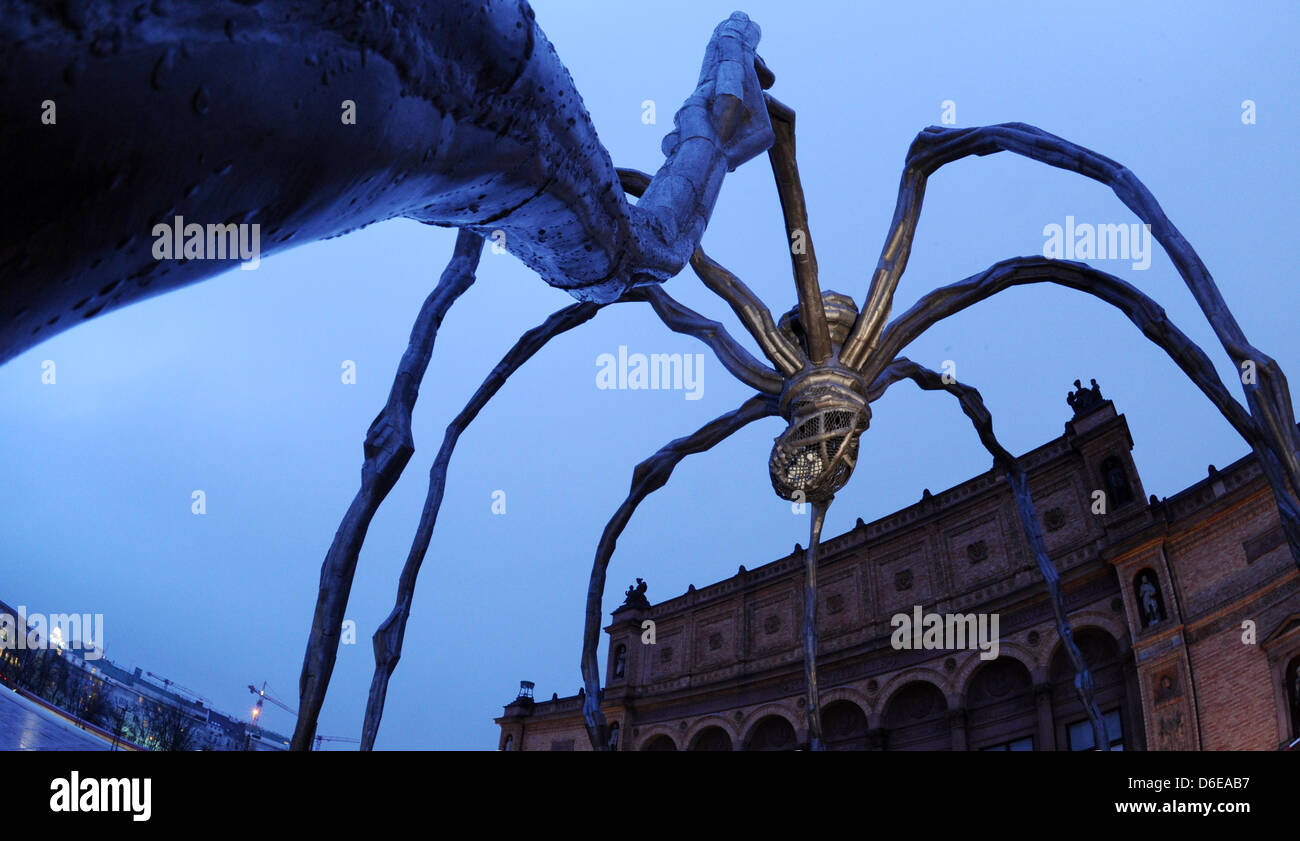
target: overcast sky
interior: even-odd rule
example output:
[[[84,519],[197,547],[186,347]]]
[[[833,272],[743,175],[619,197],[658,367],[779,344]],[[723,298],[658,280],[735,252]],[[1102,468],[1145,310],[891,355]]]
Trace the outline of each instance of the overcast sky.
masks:
[[[246,718],[255,682],[293,706],[324,553],[358,485],[363,437],[385,398],[416,313],[446,263],[455,232],[398,220],[268,258],[256,272],[237,271],[101,317],[43,343],[0,368],[0,599],[33,611],[103,613],[109,658],[161,674]],[[1295,309],[1297,190],[1297,8],[1294,3],[1070,4],[750,2],[745,9],[764,31],[759,50],[778,79],[772,93],[798,112],[798,155],[824,287],[862,299],[890,220],[905,151],[917,131],[940,122],[949,99],[958,126],[1027,121],[1121,162],[1142,178],[1205,262],[1251,341],[1300,378]],[[696,340],[667,331],[644,304],[621,304],[554,342],[519,371],[459,442],[377,747],[495,749],[495,717],[527,678],[542,698],[576,693],[586,581],[597,539],[643,457],[741,403],[749,395]],[[1129,422],[1145,491],[1168,496],[1248,450],[1180,371],[1115,309],[1074,291],[1039,286],[1011,290],[937,326],[906,351],[933,369],[952,359],[959,379],[981,389],[1003,444],[1020,454],[1062,433],[1070,382],[1094,377]],[[428,469],[446,425],[518,335],[573,299],[545,285],[512,257],[485,252],[477,281],[445,318],[415,414],[416,456],[370,528],[347,614],[358,625],[358,644],[342,647],[318,732],[358,737],[373,663],[369,636],[389,611],[426,491]],[[808,522],[772,493],[765,464],[781,421],[769,418],[687,463],[643,505],[622,538],[610,571],[607,613],[637,575],[655,603],[776,559],[807,539]],[[540,25],[567,65],[614,163],[654,171],[675,110],[695,86],[706,41],[736,0],[607,4],[543,0],[534,4]],[[1009,256],[1042,254],[1047,224],[1137,222],[1108,189],[1082,177],[1005,154],[953,163],[931,178],[914,250],[894,308]],[[991,462],[953,399],[900,384],[876,404],[855,477],[831,507],[828,538],[988,470]],[[777,195],[763,156],[727,177],[704,243],[711,256],[742,277],[779,317],[795,300]],[[597,389],[597,358],[622,346],[630,353],[705,353],[702,392]],[[1115,259],[1092,263],[1143,288],[1212,356],[1235,395],[1234,370],[1168,259],[1158,252],[1145,271]],[[681,301],[719,320],[758,355],[729,310],[688,271],[666,285]],[[291,717],[268,707],[264,724],[291,733]],[[41,384],[42,361],[57,363],[57,384]],[[191,514],[192,491],[206,492],[206,515]],[[341,382],[343,360],[356,362],[356,385]],[[506,514],[492,514],[493,491],[505,491]],[[643,123],[644,101],[654,100],[657,124]],[[1242,122],[1246,99],[1255,102],[1255,124]]]

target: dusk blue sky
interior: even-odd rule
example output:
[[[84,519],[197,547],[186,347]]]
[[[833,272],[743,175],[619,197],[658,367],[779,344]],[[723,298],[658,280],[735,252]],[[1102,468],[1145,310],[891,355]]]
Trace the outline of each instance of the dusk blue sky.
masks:
[[[365,430],[383,404],[415,315],[448,259],[455,232],[399,220],[267,258],[255,272],[236,271],[87,322],[0,366],[0,599],[36,612],[102,612],[109,659],[164,675],[244,717],[252,706],[247,684],[264,682],[293,707],[324,554],[358,484]],[[1206,263],[1250,340],[1300,382],[1300,340],[1296,332],[1299,8],[1293,3],[833,3],[752,2],[742,7],[763,29],[760,52],[778,79],[771,93],[798,111],[798,156],[824,288],[863,298],[892,214],[904,154],[917,131],[940,122],[944,100],[955,101],[957,126],[1027,121],[1119,161],[1141,177]],[[749,395],[696,340],[667,331],[644,304],[617,304],[551,344],[517,373],[460,440],[376,747],[495,749],[495,717],[527,678],[542,699],[577,692],[584,597],[595,545],[642,458],[741,403]],[[952,359],[959,379],[981,390],[1003,445],[1020,454],[1062,433],[1070,382],[1095,377],[1130,425],[1145,491],[1167,496],[1247,453],[1247,447],[1170,360],[1109,305],[1068,289],[1038,286],[1007,291],[937,326],[905,352],[933,369]],[[341,648],[318,732],[358,737],[373,664],[370,635],[390,610],[444,428],[518,335],[573,299],[546,285],[511,256],[485,252],[477,281],[444,320],[415,414],[416,455],[370,528],[346,615],[358,624],[358,644]],[[606,615],[638,575],[656,603],[778,558],[807,539],[808,521],[771,492],[766,458],[783,422],[769,418],[679,467],[669,484],[643,504],[621,540],[610,571]],[[569,69],[614,163],[654,171],[675,110],[695,86],[706,41],[737,0],[609,4],[539,0],[536,19]],[[950,164],[931,178],[913,253],[893,310],[1008,256],[1042,254],[1045,224],[1137,222],[1105,186],[1003,153]],[[953,399],[901,383],[875,405],[856,474],[831,507],[825,532],[830,537],[990,469],[991,460]],[[776,190],[765,155],[728,176],[703,243],[712,257],[743,278],[779,317],[795,299]],[[705,353],[702,400],[679,391],[598,390],[596,358],[623,345],[632,353]],[[1159,251],[1144,272],[1112,259],[1092,263],[1141,287],[1209,354],[1238,398],[1234,369],[1166,255]],[[758,356],[732,313],[688,271],[666,284],[674,297],[723,323]],[[291,733],[291,717],[269,709],[264,724]],[[41,384],[42,361],[57,363],[57,384]],[[342,361],[356,361],[357,384],[341,383]],[[207,514],[191,514],[193,490],[206,492]],[[1244,99],[1256,102],[1256,124],[1242,124]],[[657,124],[642,123],[643,101],[655,101]],[[496,489],[506,491],[506,515],[490,510]]]

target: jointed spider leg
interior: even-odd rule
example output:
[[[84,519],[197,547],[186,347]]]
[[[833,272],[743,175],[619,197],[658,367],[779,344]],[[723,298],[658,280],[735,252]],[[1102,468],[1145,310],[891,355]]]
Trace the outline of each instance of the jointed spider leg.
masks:
[[[442,444],[430,470],[429,485],[418,528],[399,580],[395,607],[373,635],[375,668],[366,709],[360,750],[372,750],[383,712],[389,680],[399,661],[417,578],[431,539],[444,493],[448,466],[458,439],[481,410],[505,383],[507,379],[551,339],[590,320],[605,305],[584,302],[571,305],[552,314],[545,322],[525,333],[493,369],[462,410],[447,426]]]
[[[816,670],[817,632],[816,618],[817,598],[817,570],[819,543],[825,516],[833,497],[814,503],[809,546],[805,555],[804,610],[802,629],[805,683],[805,699],[810,749],[816,751],[823,749],[818,683]]]
[[[1258,455],[1261,467],[1270,484],[1295,562],[1300,566],[1300,504],[1292,494],[1285,469],[1256,420],[1228,392],[1206,354],[1167,318],[1164,309],[1135,287],[1118,278],[1081,263],[1037,257],[1020,257],[1003,261],[978,274],[924,295],[912,308],[889,324],[882,333],[878,347],[879,359],[890,359],[933,324],[1009,287],[1047,281],[1088,293],[1118,308],[1153,342],[1162,348],[1207,397]],[[864,373],[873,379],[879,366],[874,363]]]
[[[336,659],[342,623],[361,546],[373,516],[402,473],[414,450],[411,428],[411,412],[432,353],[437,331],[449,307],[474,281],[483,242],[482,236],[462,230],[457,237],[453,255],[435,288],[424,303],[414,325],[407,348],[400,363],[386,405],[372,423],[365,439],[361,486],[338,529],[323,564],[315,614],[301,672],[299,713],[292,741],[292,750],[310,750],[319,714]]]
[[[799,371],[806,363],[802,350],[780,332],[770,312],[758,296],[737,277],[707,256],[701,248],[697,248],[689,263],[708,288],[727,301],[746,329],[757,342],[761,350],[783,376],[790,377]]]
[[[649,302],[666,325],[676,332],[693,335],[710,345],[726,369],[743,382],[760,391],[779,392],[783,386],[782,375],[762,364],[731,338],[723,326],[682,305],[657,284],[630,289],[620,300],[643,300]],[[705,277],[705,283],[733,306],[746,328],[755,337],[764,353],[787,375],[802,365],[796,361],[792,371],[786,372],[782,360],[789,343],[777,330],[762,302],[735,277],[728,275],[731,282],[719,279],[718,283],[729,288],[727,292],[720,291]],[[630,168],[619,168],[617,172],[624,190],[634,197],[640,197],[651,181],[649,174]],[[770,326],[779,350],[775,355],[769,349],[765,336],[766,326]],[[697,249],[691,261],[698,274],[697,260],[703,254]]]
[[[525,333],[493,370],[463,410],[447,427],[442,446],[430,470],[429,487],[417,532],[399,580],[396,604],[373,638],[376,666],[367,705],[362,738],[362,750],[372,749],[382,715],[389,681],[399,659],[417,577],[428,548],[444,492],[448,465],[459,437],[482,408],[501,387],[507,378],[552,338],[590,320],[603,305],[580,303],[556,312],[541,325]],[[710,345],[726,367],[739,379],[766,391],[780,391],[780,377],[757,361],[733,341],[722,326],[681,305],[659,287],[628,292],[620,301],[642,300],[650,302],[665,323],[673,330],[693,335]]]
[[[581,668],[585,689],[583,715],[593,750],[608,749],[606,721],[600,708],[601,692],[597,651],[602,617],[602,605],[607,569],[618,539],[641,501],[665,484],[678,464],[688,455],[706,451],[753,421],[778,414],[775,395],[758,393],[733,411],[715,419],[688,436],[670,442],[635,468],[629,494],[606,525],[596,551],[587,594]]]
[[[388,683],[398,662],[416,580],[430,541],[445,488],[446,471],[457,440],[471,421],[511,374],[553,337],[589,320],[603,306],[583,302],[558,311],[541,325],[525,334],[502,360],[447,429],[442,446],[430,470],[430,483],[417,532],[399,580],[397,600],[394,609],[373,636],[376,663],[363,727],[362,750],[372,749],[383,711]],[[722,325],[708,319],[679,303],[658,286],[630,291],[619,301],[647,301],[670,329],[694,336],[709,345],[726,368],[740,380],[762,391],[778,393],[783,382],[778,374],[760,363],[731,338]]]
[[[1127,168],[1090,150],[1024,123],[1012,123],[964,129],[928,128],[917,136],[908,153],[894,218],[864,305],[840,356],[845,364],[855,368],[872,358],[898,282],[907,261],[928,175],[944,164],[971,155],[987,155],[1006,150],[1055,167],[1078,173],[1109,186],[1123,203],[1149,228],[1184,280],[1236,368],[1254,371],[1253,381],[1243,383],[1251,415],[1255,418],[1261,447],[1268,449],[1277,465],[1275,473],[1284,473],[1294,494],[1300,494],[1300,432],[1296,425],[1288,383],[1277,362],[1249,343],[1200,257],[1169,219],[1147,187]],[[1300,545],[1291,534],[1293,559],[1300,567]],[[1276,497],[1285,496],[1288,490],[1271,479]]]
[[[795,154],[795,112],[768,94],[764,94],[775,139],[768,151],[780,198],[797,289],[800,317],[810,360],[815,363],[822,362],[830,357],[832,349],[830,335],[823,303],[816,258],[809,227],[807,209]]]
[[[732,338],[721,323],[709,319],[678,302],[660,286],[647,286],[630,289],[619,301],[644,301],[649,303],[666,326],[675,332],[691,335],[709,345],[725,368],[740,381],[760,391],[778,393],[783,385],[783,379],[775,370],[763,364]]]
[[[1058,573],[1048,554],[1028,484],[1027,476],[1016,459],[997,440],[993,432],[991,416],[976,389],[957,382],[946,382],[942,376],[903,357],[894,360],[874,382],[872,390],[879,397],[891,383],[908,377],[923,389],[947,391],[957,397],[965,414],[970,418],[983,444],[1006,474],[1014,496],[1024,532],[1047,586],[1059,635],[1075,671],[1075,687],[1092,727],[1095,744],[1109,751],[1109,739],[1093,695],[1093,679],[1073,636],[1066,611]]]

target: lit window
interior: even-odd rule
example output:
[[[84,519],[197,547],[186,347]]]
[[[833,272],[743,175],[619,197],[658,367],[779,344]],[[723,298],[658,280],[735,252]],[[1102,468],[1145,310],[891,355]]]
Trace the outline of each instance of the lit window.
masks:
[[[1073,751],[1083,751],[1096,749],[1091,723],[1085,719],[1068,725],[1067,730],[1069,749]],[[1103,714],[1103,721],[1110,744],[1110,750],[1123,750],[1123,731],[1119,708]]]
[[[1033,736],[1027,736],[1020,739],[1002,743],[983,748],[984,751],[1033,751]]]

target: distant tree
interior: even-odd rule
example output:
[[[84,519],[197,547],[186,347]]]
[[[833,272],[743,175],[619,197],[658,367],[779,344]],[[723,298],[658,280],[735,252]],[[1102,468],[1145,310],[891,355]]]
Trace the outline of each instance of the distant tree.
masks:
[[[56,705],[80,717],[78,709],[80,705],[80,699],[86,683],[84,670],[74,666],[64,659],[59,657],[54,695],[51,699]]]
[[[100,726],[105,726],[112,717],[112,710],[105,694],[103,682],[88,676],[83,680],[83,687],[78,697],[77,708],[73,711],[82,719]]]
[[[6,650],[0,649],[0,675],[5,681],[11,685],[16,682],[21,674],[22,668],[22,664],[24,657],[23,652],[16,650]],[[13,657],[16,662],[11,662],[9,657]]]
[[[59,659],[46,650],[37,650],[28,653],[24,661],[20,684],[24,688],[44,698],[47,694],[53,660]]]
[[[161,712],[151,719],[150,731],[156,742],[156,749],[162,751],[181,751],[188,750],[194,740],[193,719],[177,706],[167,705]]]

